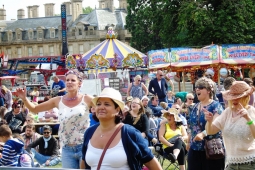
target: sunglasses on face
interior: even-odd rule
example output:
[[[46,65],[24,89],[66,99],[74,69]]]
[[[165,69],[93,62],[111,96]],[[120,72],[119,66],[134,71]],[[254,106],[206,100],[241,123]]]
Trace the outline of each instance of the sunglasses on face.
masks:
[[[187,98],[190,100],[195,100],[192,98]]]
[[[21,108],[21,106],[17,106],[16,108]]]
[[[163,75],[160,75],[161,78]]]
[[[49,134],[51,132],[43,132],[43,134]]]
[[[141,80],[138,80],[139,83]]]
[[[27,120],[25,121],[30,122],[32,120]]]
[[[181,108],[176,108],[174,109],[179,110]]]
[[[201,90],[207,87],[202,86],[198,86],[194,88],[197,89]]]

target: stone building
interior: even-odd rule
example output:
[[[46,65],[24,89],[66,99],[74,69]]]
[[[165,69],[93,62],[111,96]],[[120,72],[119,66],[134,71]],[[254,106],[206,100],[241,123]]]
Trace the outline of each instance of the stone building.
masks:
[[[61,20],[60,16],[55,16],[54,9],[55,8],[54,3],[44,4],[45,12],[45,17],[39,17],[39,5],[27,6],[27,18],[25,18],[25,10],[20,8],[17,12],[17,20],[11,21],[5,21],[6,16],[6,12],[4,8],[0,9],[0,35],[0,52],[4,52],[10,58],[8,59],[35,56],[57,56],[61,55],[62,47],[62,43]],[[114,9],[114,5],[113,0],[99,0],[99,8],[94,10],[88,14],[82,14],[82,7],[86,6],[84,1],[82,5],[83,0],[72,0],[69,2],[62,2],[66,4],[67,12],[67,29],[68,49],[70,54],[82,54],[91,49],[105,39],[106,33],[109,26],[113,26],[118,34],[118,40],[128,43],[132,35],[125,29],[126,22],[125,18],[127,14],[126,12],[127,6],[127,0],[119,0],[119,8]]]

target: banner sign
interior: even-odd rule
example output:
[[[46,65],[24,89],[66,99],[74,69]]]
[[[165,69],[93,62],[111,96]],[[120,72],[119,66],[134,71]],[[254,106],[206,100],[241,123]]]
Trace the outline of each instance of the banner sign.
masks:
[[[255,44],[245,44],[235,45],[226,44],[222,45],[222,58],[223,60],[228,59],[234,59],[232,60],[239,59],[255,59]]]
[[[66,6],[67,5],[63,4],[61,6],[61,17],[62,33],[62,55],[66,55],[68,53],[67,40],[67,30],[66,15]]]
[[[152,50],[148,52],[149,63],[149,67],[151,68],[153,67],[157,67],[161,65],[170,65],[170,60],[168,51],[170,50],[168,49],[163,49],[159,50]]]
[[[215,60],[218,61],[218,49],[217,45],[213,45],[208,47],[202,48],[171,48],[171,62],[175,63],[184,62],[200,62],[211,61],[211,62]]]

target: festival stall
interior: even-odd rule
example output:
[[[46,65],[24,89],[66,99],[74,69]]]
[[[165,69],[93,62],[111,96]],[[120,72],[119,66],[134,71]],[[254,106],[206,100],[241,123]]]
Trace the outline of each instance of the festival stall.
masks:
[[[101,88],[109,86],[121,91],[123,95],[126,94],[127,87],[129,82],[129,77],[128,73],[130,69],[135,70],[145,67],[146,69],[148,63],[146,55],[142,53],[123,42],[117,40],[117,33],[115,33],[112,27],[109,27],[106,36],[106,40],[105,40],[95,47],[81,56],[76,56],[76,62],[78,70],[84,71],[87,75],[88,79],[101,79]]]

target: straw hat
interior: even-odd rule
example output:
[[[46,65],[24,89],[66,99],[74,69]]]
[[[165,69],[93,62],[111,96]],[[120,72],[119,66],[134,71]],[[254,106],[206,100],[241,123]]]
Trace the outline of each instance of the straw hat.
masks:
[[[253,88],[249,86],[246,82],[242,81],[234,81],[232,85],[229,89],[229,90],[222,92],[223,96],[224,99],[227,100],[232,100],[244,97],[250,95],[254,90]]]
[[[123,110],[124,106],[124,102],[122,100],[122,96],[119,91],[116,90],[112,88],[108,87],[106,88],[104,88],[100,95],[92,99],[92,103],[96,106],[96,103],[99,98],[108,98],[112,99],[115,103],[117,103],[121,110]]]
[[[165,118],[169,115],[174,115],[175,122],[182,122],[181,118],[178,116],[178,112],[177,109],[173,108],[171,108],[167,110],[161,110],[162,114],[163,112],[163,117],[165,117]]]
[[[128,96],[126,99],[126,101],[127,101],[131,102],[133,99],[133,97],[132,96]]]

